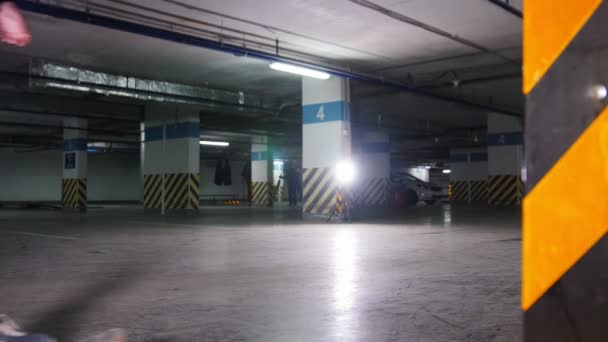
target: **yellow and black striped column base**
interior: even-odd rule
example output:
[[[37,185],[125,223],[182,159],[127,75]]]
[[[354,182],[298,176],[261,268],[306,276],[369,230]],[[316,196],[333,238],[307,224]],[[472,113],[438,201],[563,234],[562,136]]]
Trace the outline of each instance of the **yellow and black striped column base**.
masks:
[[[467,180],[463,181],[454,181],[450,182],[448,193],[451,202],[481,203],[487,203],[488,199],[488,181],[484,180]]]
[[[62,206],[65,208],[85,210],[87,206],[87,179],[85,178],[75,179],[77,178],[63,178],[62,181]]]
[[[448,193],[450,201],[455,202],[468,202],[468,181],[452,181],[449,185]]]
[[[176,173],[172,174],[165,174],[165,208],[170,209],[199,209],[199,193],[200,195],[199,181],[200,177],[198,173]],[[149,209],[160,209],[162,204],[162,174],[149,174],[144,176],[144,208]]]
[[[322,214],[326,215],[330,214],[335,207],[336,201],[337,185],[334,174],[330,168],[308,168],[303,170],[303,213],[308,214]]]
[[[608,80],[606,73],[608,62],[608,2],[600,0],[533,0],[524,2],[524,90],[526,97],[525,157],[526,161],[526,195],[523,202],[522,308],[524,312],[524,338],[526,342],[608,341],[608,173],[608,112],[605,91]]]
[[[523,194],[523,187],[520,176],[514,175],[490,175],[488,179],[488,204],[491,206],[509,206],[520,205]]]
[[[388,178],[382,177],[377,178],[368,178],[362,181],[358,188],[354,193],[355,205],[359,207],[383,207],[387,205],[388,201]]]
[[[257,182],[252,182],[252,187],[251,202],[254,204],[268,205],[270,198],[270,188],[268,182]]]

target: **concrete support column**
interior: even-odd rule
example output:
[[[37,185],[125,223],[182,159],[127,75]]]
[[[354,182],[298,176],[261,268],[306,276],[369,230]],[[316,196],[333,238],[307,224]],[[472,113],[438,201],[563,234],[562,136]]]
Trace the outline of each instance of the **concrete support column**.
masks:
[[[357,161],[358,174],[357,179],[357,188],[356,195],[358,205],[372,207],[377,207],[386,206],[387,202],[387,192],[391,169],[390,160],[390,146],[388,133],[379,131],[371,131],[365,133],[362,138],[361,153]]]
[[[476,202],[482,202],[486,203],[488,200],[488,154],[486,148],[474,148],[472,149],[452,149],[450,152],[450,174],[449,197],[450,201],[471,203]]]
[[[488,203],[491,205],[520,205],[523,193],[523,186],[521,180],[521,173],[523,154],[522,123],[520,119],[514,117],[497,114],[490,114],[488,118]]]
[[[62,207],[76,209],[83,211],[87,209],[87,167],[88,163],[87,158],[87,121],[82,119],[66,119],[64,122],[64,141],[63,164],[62,187]]]
[[[251,200],[253,204],[262,204],[272,206],[273,204],[273,194],[272,159],[272,154],[267,143],[254,143],[252,146],[251,160],[252,184],[252,189]],[[266,142],[266,139],[261,139],[262,142]]]
[[[303,124],[302,152],[303,156],[303,214],[329,214],[335,206],[338,185],[333,170],[339,161],[351,158],[351,135],[349,106],[350,108],[350,89],[348,80],[333,76],[329,79],[321,80],[304,77],[302,80]]]
[[[191,209],[198,209],[199,205],[200,157],[200,117],[198,111],[194,108],[177,107],[163,104],[155,104],[146,107],[145,120],[144,124],[145,130],[143,171],[144,175],[144,208]]]

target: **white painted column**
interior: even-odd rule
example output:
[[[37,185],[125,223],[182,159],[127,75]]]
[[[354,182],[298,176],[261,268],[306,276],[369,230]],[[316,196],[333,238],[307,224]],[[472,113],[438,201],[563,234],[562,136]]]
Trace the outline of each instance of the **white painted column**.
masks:
[[[87,121],[82,119],[77,119],[72,118],[64,120],[64,141],[63,164],[62,189],[62,207],[82,210],[86,210],[87,202],[87,169],[88,165],[87,152]]]
[[[362,139],[361,152],[356,162],[358,171],[357,182],[357,189],[356,193],[358,200],[358,204],[362,206],[375,207],[387,206],[387,193],[391,170],[390,159],[390,146],[388,133],[379,131],[370,131],[364,133]]]
[[[521,181],[521,174],[523,154],[522,120],[514,117],[497,114],[490,114],[488,118],[488,159],[489,193],[488,203],[491,205],[512,205],[521,203],[523,188]]]
[[[272,172],[272,167],[269,165],[272,161],[268,146],[265,138],[259,138],[260,141],[265,143],[253,143],[251,149],[252,150],[251,157],[252,185],[252,191],[251,200],[253,204],[268,205],[269,203],[269,190],[273,180],[269,176]]]
[[[154,104],[146,107],[145,120],[144,161],[143,165],[144,181],[144,208],[160,208],[164,207],[168,209],[198,209],[199,204],[200,158],[200,118],[198,110],[194,108],[178,107],[165,104]]]
[[[487,185],[488,179],[488,156],[486,148],[471,148],[467,149],[452,149],[450,152],[450,188],[449,193],[451,202],[465,202],[469,203],[476,202],[487,202],[488,194],[488,189]]]
[[[303,164],[303,213],[308,214],[329,214],[335,206],[337,185],[333,170],[339,161],[351,158],[350,101],[349,80],[333,76],[326,80],[321,80],[303,77],[302,84],[303,140],[302,144]]]

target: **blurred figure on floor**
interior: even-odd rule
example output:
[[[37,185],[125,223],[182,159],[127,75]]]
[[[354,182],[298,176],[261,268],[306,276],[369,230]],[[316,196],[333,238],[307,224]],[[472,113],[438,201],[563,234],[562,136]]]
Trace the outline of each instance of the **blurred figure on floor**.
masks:
[[[0,342],[56,342],[56,340],[48,335],[38,334],[30,334],[22,331],[15,321],[8,316],[0,313]],[[110,329],[105,332],[82,341],[85,342],[127,342],[127,335],[123,329]]]

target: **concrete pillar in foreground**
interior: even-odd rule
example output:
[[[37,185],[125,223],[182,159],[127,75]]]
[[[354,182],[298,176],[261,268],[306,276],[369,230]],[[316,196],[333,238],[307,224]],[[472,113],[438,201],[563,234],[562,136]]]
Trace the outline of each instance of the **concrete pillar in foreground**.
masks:
[[[523,186],[521,180],[521,173],[523,154],[522,121],[520,118],[497,114],[490,114],[488,118],[488,135],[487,139],[488,147],[488,204],[496,206],[511,205],[520,205],[523,194]]]
[[[462,202],[469,203],[480,202],[487,203],[488,199],[488,156],[486,148],[472,148],[468,149],[452,149],[450,152],[450,174],[449,197],[450,201],[455,203]]]
[[[351,159],[351,135],[349,106],[350,108],[350,91],[348,79],[333,76],[325,81],[306,77],[302,78],[303,126],[302,148],[303,160],[303,214],[329,214],[335,206],[336,201],[337,183],[334,171],[335,166],[342,160]]]
[[[200,118],[198,110],[162,104],[155,104],[146,107],[145,120],[144,162],[143,166],[144,180],[144,207],[159,209],[163,206],[167,209],[198,209],[199,205],[200,155]]]
[[[356,190],[357,205],[368,207],[379,207],[386,206],[388,198],[388,184],[390,177],[391,168],[390,161],[390,151],[389,136],[387,132],[374,131],[364,132],[362,139],[361,152],[357,159],[357,192]]]
[[[62,189],[62,207],[69,208],[85,211],[87,206],[87,167],[88,163],[87,156],[87,124],[86,120],[78,119],[66,119],[64,122],[64,141],[63,164]]]
[[[252,189],[251,200],[253,204],[270,205],[271,207],[273,203],[272,192],[273,188],[272,167],[272,155],[267,143],[254,143],[252,146],[251,160],[252,184]]]
[[[526,95],[525,170],[526,195],[523,204],[523,223],[522,308],[524,312],[524,326],[523,333],[525,342],[608,341],[608,236],[608,121],[606,68],[608,64],[605,35],[608,31],[608,1],[533,0],[524,2],[524,91]]]

